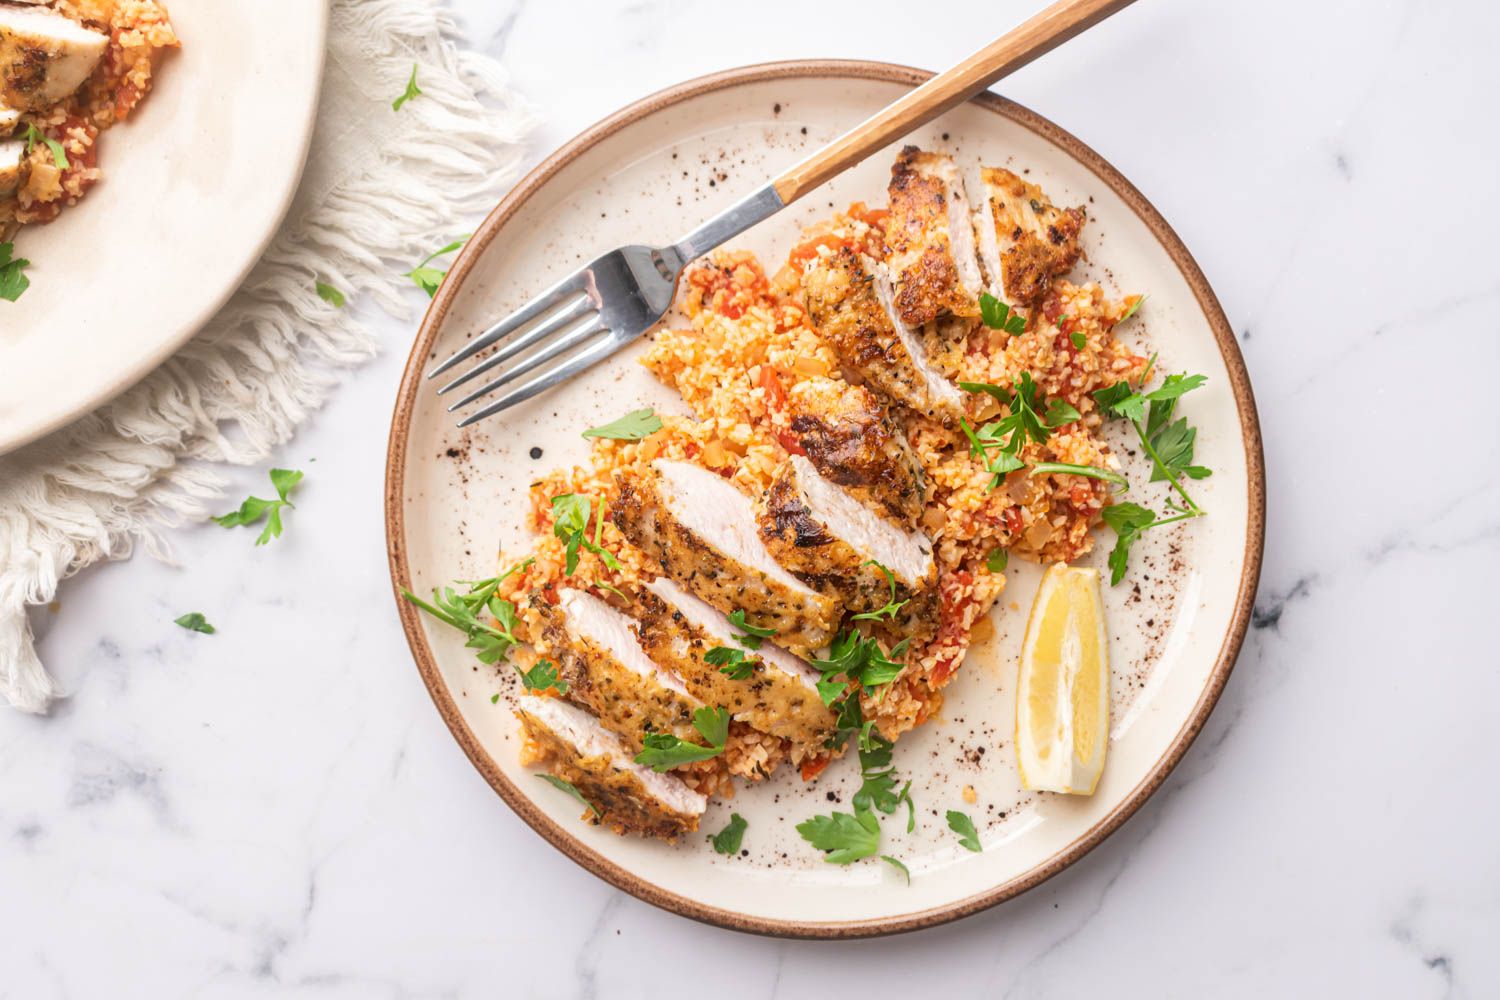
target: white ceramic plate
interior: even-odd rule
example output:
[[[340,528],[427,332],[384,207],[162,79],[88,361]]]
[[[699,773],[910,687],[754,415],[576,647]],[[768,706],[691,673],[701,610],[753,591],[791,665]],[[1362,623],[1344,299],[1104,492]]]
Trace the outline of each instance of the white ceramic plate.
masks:
[[[1012,742],[1015,658],[1038,571],[1013,565],[1007,592],[994,615],[996,638],[972,650],[936,720],[901,739],[894,759],[919,808],[915,834],[888,818],[882,850],[905,860],[912,884],[876,860],[845,867],[829,866],[792,829],[810,815],[846,805],[859,782],[852,754],[809,785],[789,771],[760,786],[742,788],[731,807],[749,821],[743,857],[721,858],[697,835],[675,846],[624,838],[579,823],[577,805],[518,766],[513,672],[478,666],[459,635],[397,601],[419,667],[445,720],[491,785],[541,834],[592,871],[644,899],[693,917],[752,931],[809,936],[854,936],[923,927],[972,912],[1033,886],[1082,855],[1121,823],[1165,777],[1201,726],[1228,675],[1246,626],[1259,570],[1263,509],[1259,437],[1249,387],[1233,338],[1208,286],[1171,230],[1128,183],[1074,138],[1014,104],[984,96],[911,137],[923,146],[1028,170],[1057,203],[1088,205],[1087,262],[1080,272],[1113,292],[1148,291],[1151,300],[1126,337],[1160,351],[1162,368],[1206,373],[1211,381],[1184,405],[1200,429],[1198,456],[1215,474],[1197,487],[1210,516],[1175,534],[1159,532],[1133,557],[1130,578],[1107,594],[1116,699],[1108,765],[1094,797],[1034,796],[1018,786]],[[387,514],[393,580],[420,593],[452,580],[493,575],[499,550],[523,552],[522,514],[528,482],[539,471],[587,459],[580,431],[645,403],[680,413],[683,404],[636,364],[637,348],[565,387],[467,433],[459,433],[422,376],[426,367],[533,293],[602,250],[627,242],[667,242],[924,78],[920,72],[876,64],[823,62],[753,67],[689,83],[627,109],[567,146],[522,183],[475,235],[429,312],[409,363],[396,407],[388,466]],[[774,271],[804,224],[856,199],[882,205],[893,148],[737,240]],[[978,822],[984,852],[964,851],[943,820],[950,808],[965,809]],[[705,816],[704,833],[723,827],[732,804],[719,802]],[[1091,562],[1101,564],[1112,537],[1106,528]],[[1148,478],[1137,460],[1125,456],[1133,483]],[[1162,496],[1145,486],[1132,494],[1159,506]]]
[[[183,48],[162,60],[151,92],[130,119],[101,135],[99,160],[104,180],[50,225],[24,228],[16,238],[17,255],[30,259],[31,286],[16,303],[0,302],[0,455],[82,415],[131,386],[181,346],[218,310],[262,253],[288,207],[300,177],[315,117],[325,49],[328,0],[258,0],[254,3],[179,0],[168,7]]]

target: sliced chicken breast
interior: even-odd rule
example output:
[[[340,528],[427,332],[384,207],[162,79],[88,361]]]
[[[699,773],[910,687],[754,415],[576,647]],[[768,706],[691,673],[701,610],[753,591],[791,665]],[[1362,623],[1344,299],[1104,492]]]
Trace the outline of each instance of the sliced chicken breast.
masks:
[[[10,197],[20,188],[25,179],[25,167],[27,160],[26,143],[21,140],[0,143],[0,198]]]
[[[617,831],[674,840],[682,834],[695,831],[708,803],[706,797],[690,789],[680,778],[634,763],[626,746],[589,713],[556,697],[525,697],[516,712],[528,742],[522,763],[546,765],[553,775],[572,784],[594,809],[584,815],[610,826]]]
[[[2,106],[0,106],[0,135],[9,135],[19,123],[21,115],[19,111]]]
[[[907,527],[916,527],[923,510],[924,486],[922,469],[901,429],[892,420],[876,396],[865,387],[816,376],[796,383],[787,394],[791,430],[808,458],[820,474],[881,515]]]
[[[951,156],[908,146],[901,151],[892,169],[886,239],[890,251],[887,263],[896,279],[895,311],[908,326],[918,328],[945,315],[972,318],[980,315],[978,297],[984,289],[968,198],[959,172]]]
[[[557,607],[548,614],[543,638],[558,659],[560,675],[569,684],[568,696],[586,706],[634,751],[642,749],[646,734],[665,731],[694,743],[702,740],[692,725],[692,713],[702,706],[678,678],[648,657],[636,637],[634,620],[593,595],[574,589],[560,589]]]
[[[43,110],[71,96],[91,75],[108,45],[108,36],[92,30],[52,10],[34,5],[19,6],[13,3],[0,3],[0,106],[25,112]]]
[[[647,475],[622,480],[613,513],[616,524],[631,542],[659,561],[664,573],[725,614],[743,610],[751,624],[777,630],[776,643],[804,656],[829,644],[843,612],[837,602],[803,583],[776,562],[758,536],[753,501],[725,479],[701,467],[681,461],[656,460]]]
[[[851,611],[868,612],[885,606],[890,599],[890,583],[873,561],[890,570],[897,586],[897,600],[935,587],[936,568],[931,541],[920,532],[907,529],[882,518],[819,473],[804,456],[793,456],[781,466],[762,502],[759,521],[762,538],[776,559],[823,592],[837,594]]]
[[[1082,208],[1059,209],[1052,205],[1040,188],[1006,169],[985,167],[979,172],[986,196],[976,213],[975,227],[979,235],[980,253],[990,293],[1010,304],[1034,309],[1045,297],[1052,280],[1069,272],[1080,256],[1079,237],[1087,216]]]
[[[640,639],[651,658],[671,667],[700,699],[729,708],[733,718],[759,731],[788,740],[793,762],[824,752],[824,744],[837,727],[834,715],[823,703],[816,686],[821,675],[807,663],[767,641],[757,650],[744,650],[735,639],[736,631],[724,614],[664,576],[647,585],[641,597]],[[718,664],[706,663],[705,655],[718,646],[740,651],[750,665],[750,676],[741,680],[731,679]]]
[[[845,368],[888,400],[940,419],[955,420],[962,411],[962,393],[929,363],[921,341],[893,310],[893,290],[886,268],[845,247],[809,266],[804,272],[803,286],[808,312],[823,339],[835,350]]]

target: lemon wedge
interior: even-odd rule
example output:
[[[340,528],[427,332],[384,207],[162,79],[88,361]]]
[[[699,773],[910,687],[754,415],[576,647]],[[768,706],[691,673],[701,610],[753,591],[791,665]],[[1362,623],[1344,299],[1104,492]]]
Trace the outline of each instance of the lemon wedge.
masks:
[[[1027,790],[1092,795],[1103,769],[1109,732],[1110,675],[1099,571],[1057,563],[1046,570],[1031,608],[1021,654],[1017,696],[1016,743],[1021,782]]]

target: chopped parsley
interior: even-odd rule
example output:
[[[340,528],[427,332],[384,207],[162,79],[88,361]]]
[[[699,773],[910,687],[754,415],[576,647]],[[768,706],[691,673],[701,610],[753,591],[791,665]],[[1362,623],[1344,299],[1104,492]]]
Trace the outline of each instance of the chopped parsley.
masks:
[[[28,259],[12,257],[15,245],[11,242],[0,242],[0,299],[13,302],[30,286],[30,279],[21,272],[32,263]]]
[[[542,658],[528,670],[522,670],[518,665],[516,668],[525,691],[542,691],[553,689],[562,694],[567,694],[569,684],[559,676],[557,668],[548,660]],[[510,602],[500,602],[505,604]]]
[[[25,135],[26,147],[26,154],[30,154],[38,142],[45,144],[51,153],[55,167],[60,170],[66,170],[70,168],[70,164],[64,148],[60,142],[45,135],[33,124],[28,124]]]
[[[1167,376],[1156,390],[1144,391],[1144,379],[1154,365],[1154,356],[1137,387],[1123,380],[1092,394],[1106,416],[1129,420],[1153,466],[1150,481],[1166,481],[1180,500],[1168,499],[1169,514],[1159,515],[1136,503],[1118,503],[1104,509],[1103,520],[1118,534],[1116,543],[1108,558],[1112,586],[1124,579],[1130,549],[1144,530],[1206,515],[1187,492],[1182,480],[1199,480],[1211,476],[1211,470],[1194,462],[1196,431],[1184,418],[1173,419],[1179,399],[1208,381],[1205,375],[1174,374]]]
[[[704,662],[720,668],[720,672],[732,680],[745,680],[751,678],[757,661],[747,658],[744,650],[732,647],[716,646],[704,654]]]
[[[846,695],[857,703],[859,689],[869,692],[893,681],[905,667],[899,660],[905,656],[910,641],[904,638],[887,653],[876,639],[867,637],[851,627],[837,636],[830,647],[828,659],[814,659],[811,664],[823,673],[817,687],[825,705],[830,706]]]
[[[1124,476],[1114,471],[1095,466],[1052,462],[1038,463],[1031,468],[1031,474],[1068,474],[1097,479],[1128,488],[1129,484]]]
[[[469,236],[463,236],[428,255],[412,270],[405,274],[431,298],[446,276],[447,270],[426,266],[437,257],[459,250],[468,240]]]
[[[346,297],[339,289],[320,280],[315,280],[315,289],[318,296],[324,301],[337,308],[342,308],[346,302]]]
[[[907,832],[913,832],[915,825],[915,807],[910,795],[911,780],[897,789],[898,778],[892,765],[893,741],[887,740],[875,731],[873,720],[863,723],[858,744],[862,783],[853,798],[853,804],[857,811],[873,808],[888,815],[894,813],[902,804],[906,805],[908,813]]]
[[[660,417],[649,407],[633,411],[609,423],[588,429],[581,435],[585,438],[596,438],[631,441],[643,439],[662,429],[663,423]]]
[[[720,832],[709,837],[715,851],[721,855],[733,856],[740,851],[744,834],[748,826],[747,822],[737,813],[732,813],[730,821]]]
[[[1025,332],[1026,320],[1009,305],[986,292],[980,295],[981,319],[987,327],[1003,331],[1014,336]]]
[[[894,574],[886,566],[873,559],[862,562],[861,567],[873,565],[885,576],[889,589],[889,599],[885,606],[875,611],[853,615],[851,620],[868,620],[877,621],[884,617],[892,619],[909,600],[896,601],[897,586]]]
[[[989,555],[986,560],[986,568],[992,573],[999,573],[1005,571],[1008,565],[1008,553],[1004,549],[996,548]]]
[[[245,526],[257,523],[264,517],[267,523],[254,544],[263,545],[282,534],[282,509],[295,507],[288,499],[288,495],[305,476],[301,471],[281,469],[270,469],[269,477],[277,496],[277,500],[268,500],[252,496],[247,498],[237,510],[212,518],[216,523],[225,527]]]
[[[728,739],[729,712],[725,709],[705,706],[694,711],[693,726],[708,745],[693,744],[668,733],[651,733],[645,737],[644,748],[634,759],[636,763],[647,765],[660,773],[682,765],[712,758],[723,752]]]
[[[551,774],[539,773],[538,777],[571,796],[586,808],[590,810],[597,816],[602,817],[603,813],[601,809],[585,798],[575,785],[570,782]]]
[[[551,499],[554,522],[553,529],[554,535],[565,543],[565,575],[571,576],[577,568],[580,548],[593,553],[612,571],[619,571],[621,566],[616,557],[601,545],[604,516],[604,498],[599,498],[597,512],[593,512],[589,498],[576,494],[562,494]],[[594,522],[593,539],[589,538],[588,527],[592,513]]]
[[[834,812],[828,815],[816,815],[797,825],[796,829],[800,835],[817,849],[825,852],[825,862],[833,864],[848,864],[877,854],[880,840],[880,828],[876,816],[867,809],[856,809],[855,813]]]
[[[404,104],[423,93],[417,85],[418,64],[414,63],[412,67],[410,76],[403,93],[393,101],[392,106],[393,111],[399,111]]]
[[[987,393],[1007,408],[1007,415],[976,430],[963,418],[960,425],[969,441],[972,456],[981,459],[992,478],[989,489],[996,490],[1007,474],[1026,466],[1020,455],[1027,441],[1042,445],[1050,438],[1050,431],[1082,418],[1077,409],[1060,399],[1044,401],[1030,372],[1022,371],[1009,388],[986,383],[958,382],[965,391]]]
[[[727,617],[732,627],[739,631],[734,637],[737,643],[747,649],[755,650],[759,649],[764,639],[774,637],[777,633],[775,629],[763,628],[748,624],[744,610],[736,610]]]
[[[203,614],[199,612],[191,612],[174,619],[174,623],[188,630],[211,635],[216,633],[216,628],[208,622]]]
[[[469,591],[459,595],[452,587],[434,588],[432,604],[403,589],[401,593],[404,598],[439,620],[465,633],[468,639],[466,647],[478,650],[477,657],[482,663],[491,664],[504,660],[511,649],[520,643],[513,631],[516,618],[514,603],[495,596],[498,585],[511,575],[529,566],[533,560],[527,559],[498,576],[486,580],[469,582]],[[479,615],[487,611],[496,624],[481,619]]]
[[[949,828],[959,836],[960,844],[971,852],[979,853],[983,850],[974,823],[968,815],[958,810],[947,810],[946,817]]]
[[[1084,350],[1087,344],[1087,337],[1083,332],[1076,331],[1068,335],[1069,339],[1075,350],[1081,351]]]
[[[1119,319],[1116,324],[1122,323],[1136,313],[1147,298],[1145,295],[1137,296],[1125,313]]]

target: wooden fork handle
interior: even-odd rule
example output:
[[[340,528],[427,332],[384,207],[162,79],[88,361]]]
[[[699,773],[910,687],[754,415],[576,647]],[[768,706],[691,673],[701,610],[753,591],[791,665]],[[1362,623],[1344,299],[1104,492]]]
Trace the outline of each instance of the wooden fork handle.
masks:
[[[1129,0],[1060,0],[944,73],[930,79],[810,157],[792,167],[771,182],[783,204],[788,204],[885,146],[936,117],[1133,2]]]

